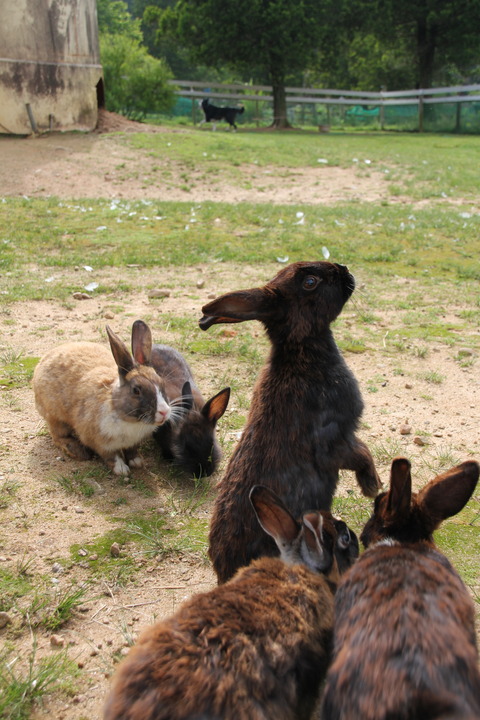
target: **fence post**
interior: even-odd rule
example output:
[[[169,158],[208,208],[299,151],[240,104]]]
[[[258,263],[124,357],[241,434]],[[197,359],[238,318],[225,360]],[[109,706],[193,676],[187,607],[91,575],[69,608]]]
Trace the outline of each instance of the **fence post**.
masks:
[[[418,129],[421,134],[423,131],[424,111],[423,90],[419,90],[419,94],[418,115]]]
[[[384,129],[385,117],[384,100],[384,96],[383,94],[386,89],[386,87],[385,86],[381,86],[380,91],[381,96],[380,103],[381,101],[380,108],[380,127],[383,132]]]

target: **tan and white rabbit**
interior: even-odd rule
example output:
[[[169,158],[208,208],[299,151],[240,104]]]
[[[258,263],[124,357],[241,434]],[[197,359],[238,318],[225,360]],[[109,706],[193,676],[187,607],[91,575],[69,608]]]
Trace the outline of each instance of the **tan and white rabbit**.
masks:
[[[363,529],[361,540],[367,549],[340,583],[335,600],[334,658],[327,675],[322,716],[326,720],[470,720],[480,717],[480,677],[476,637],[474,604],[466,587],[446,557],[434,546],[433,533],[443,520],[456,514],[465,506],[475,490],[479,475],[479,464],[470,460],[435,478],[417,493],[412,492],[409,460],[397,457],[392,463],[390,489],[376,498],[373,514]]]
[[[261,528],[273,538],[279,550],[280,558],[264,557],[241,569],[230,581],[207,592],[197,594],[184,603],[173,616],[146,629],[115,674],[104,712],[104,720],[234,720],[310,720],[330,658],[333,621],[333,597],[339,577],[339,563],[345,570],[355,561],[359,551],[357,538],[342,521],[333,518],[329,512],[309,511],[298,522],[275,493],[263,486],[255,486],[250,493],[254,513]]]
[[[34,372],[33,385],[37,410],[47,423],[53,440],[67,456],[80,460],[89,459],[93,452],[100,456],[116,475],[127,475],[132,467],[141,467],[143,463],[137,447],[170,417],[170,408],[166,400],[163,381],[149,365],[152,345],[151,331],[143,321],[137,319],[132,326],[132,339],[133,357],[121,339],[107,326],[111,352],[103,345],[90,342],[77,342],[67,343],[52,349],[41,359]]]

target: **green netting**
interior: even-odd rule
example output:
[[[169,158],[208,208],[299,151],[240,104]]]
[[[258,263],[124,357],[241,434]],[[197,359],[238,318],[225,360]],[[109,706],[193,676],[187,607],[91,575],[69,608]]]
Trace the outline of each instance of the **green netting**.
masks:
[[[419,113],[417,104],[396,106],[388,105],[382,109],[373,105],[327,105],[316,103],[287,104],[287,112],[290,123],[296,127],[345,128],[381,129],[403,131],[419,131]],[[480,102],[450,103],[424,104],[423,127],[424,132],[466,133],[480,134]],[[248,101],[244,102],[245,112],[239,119],[239,125],[245,124],[269,125],[273,118],[272,103],[263,101],[260,96],[258,101]],[[170,115],[179,118],[184,117],[187,122],[199,122],[204,118],[197,99],[179,97]],[[242,100],[235,100],[234,104],[240,104]],[[227,102],[217,101],[221,106]]]

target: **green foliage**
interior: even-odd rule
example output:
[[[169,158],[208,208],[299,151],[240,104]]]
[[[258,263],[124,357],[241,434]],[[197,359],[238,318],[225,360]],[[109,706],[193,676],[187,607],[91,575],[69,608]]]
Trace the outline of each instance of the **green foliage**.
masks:
[[[148,112],[154,113],[167,111],[173,106],[175,97],[173,88],[167,83],[172,74],[164,62],[149,55],[145,47],[140,44],[138,40],[127,35],[102,34],[100,38],[100,48],[105,80],[107,109],[124,114],[128,117],[140,119],[145,117]]]
[[[33,374],[34,369],[40,358],[25,356],[23,352],[17,353],[12,349],[0,353],[0,388],[5,389],[10,389],[28,386]]]
[[[142,40],[142,32],[140,28],[140,20],[131,18],[127,3],[122,0],[97,0],[97,12],[98,26],[100,35],[123,35],[139,42]]]
[[[8,647],[4,647],[0,654],[0,717],[4,720],[28,720],[31,716],[32,706],[46,694],[57,691],[73,692],[72,680],[80,674],[77,664],[68,658],[66,652],[55,653],[44,658],[37,660],[37,644],[35,639],[33,647],[26,657],[22,658]]]
[[[178,1],[174,8],[168,8],[162,12],[157,9],[149,15],[150,21],[157,21],[161,32],[177,37],[180,42],[189,49],[194,58],[204,63],[222,63],[257,77],[268,77],[273,87],[275,124],[281,127],[286,124],[286,108],[284,90],[287,78],[296,72],[303,70],[312,58],[324,35],[328,17],[331,26],[336,13],[334,3],[330,0],[320,3],[316,0],[305,0],[299,3],[294,0],[198,0],[194,2]]]

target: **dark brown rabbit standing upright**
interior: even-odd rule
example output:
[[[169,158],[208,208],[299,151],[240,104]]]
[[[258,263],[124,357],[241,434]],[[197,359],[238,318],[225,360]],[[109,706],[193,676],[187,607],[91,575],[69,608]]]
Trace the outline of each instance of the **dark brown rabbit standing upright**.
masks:
[[[453,516],[465,506],[475,490],[479,475],[479,465],[473,461],[467,461],[436,477],[417,493],[412,492],[409,460],[397,457],[392,463],[390,489],[376,499],[373,513],[360,537],[367,549],[339,586],[335,601],[334,659],[327,675],[322,716],[324,720],[471,720],[480,717],[480,672],[475,627],[475,609],[468,590],[446,557],[434,546],[433,533],[446,518]]]
[[[204,331],[217,323],[234,323],[258,319],[265,327],[272,345],[270,356],[256,383],[246,426],[220,483],[211,521],[209,553],[220,583],[225,582],[240,567],[261,555],[275,555],[279,552],[270,537],[260,531],[249,501],[250,488],[260,481],[282,496],[294,515],[299,515],[308,508],[330,509],[340,467],[354,470],[363,494],[373,497],[377,494],[380,483],[371,455],[364,443],[354,435],[364,406],[357,383],[338,349],[330,328],[354,290],[355,279],[345,266],[328,262],[297,262],[285,268],[263,287],[243,290],[226,294],[204,306],[200,326]]]

